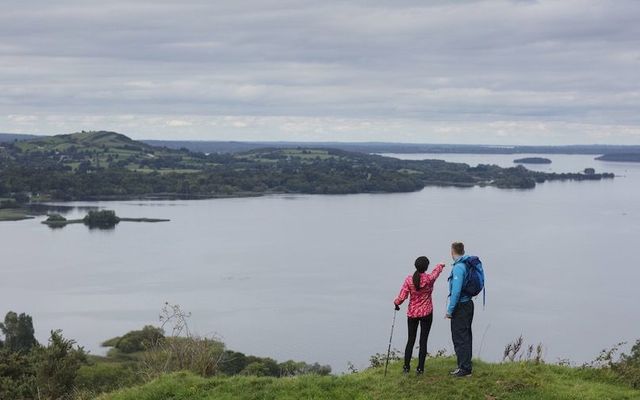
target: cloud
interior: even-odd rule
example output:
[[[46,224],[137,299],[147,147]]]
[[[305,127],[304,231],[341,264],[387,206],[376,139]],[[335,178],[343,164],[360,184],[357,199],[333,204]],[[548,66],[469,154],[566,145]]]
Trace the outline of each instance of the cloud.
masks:
[[[7,118],[8,120],[18,124],[27,124],[32,123],[38,121],[38,116],[32,115],[8,115]]]
[[[307,138],[314,140],[407,140],[423,142],[552,142],[583,143],[601,139],[616,143],[634,143],[640,123],[640,3],[630,0],[605,3],[598,1],[409,1],[306,1],[272,0],[225,2],[161,0],[132,2],[120,0],[102,3],[73,0],[20,2],[9,0],[0,16],[0,122],[0,131],[22,131],[26,128],[57,134],[61,130],[125,128],[131,133],[148,137],[215,139],[221,138],[275,140]],[[37,117],[27,125],[7,116],[26,115]]]
[[[172,127],[178,127],[191,126],[192,124],[192,122],[184,120],[180,120],[174,119],[166,122],[166,125]]]

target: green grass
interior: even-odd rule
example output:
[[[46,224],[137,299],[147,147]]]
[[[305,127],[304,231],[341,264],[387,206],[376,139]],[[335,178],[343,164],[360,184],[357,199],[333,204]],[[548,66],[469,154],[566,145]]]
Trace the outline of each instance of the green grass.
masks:
[[[28,216],[23,209],[0,209],[0,221],[19,221],[21,220],[34,218],[32,216]]]
[[[298,159],[303,162],[312,162],[316,160],[338,159],[341,157],[330,154],[327,150],[313,149],[259,149],[248,153],[237,155],[236,158],[245,159],[268,164],[278,162],[279,160],[267,157],[273,155],[280,155],[289,157],[293,159]]]
[[[324,160],[331,158],[339,158],[336,156],[330,155],[327,150],[313,150],[303,149],[305,150],[297,149],[284,149],[280,152],[289,156],[304,159],[314,159],[318,158]]]
[[[454,362],[450,357],[428,360],[425,376],[402,376],[400,363],[393,363],[385,379],[382,368],[370,369],[359,373],[340,376],[306,376],[290,378],[222,377],[205,379],[188,373],[179,373],[163,376],[145,385],[122,390],[101,396],[99,400],[159,400],[164,399],[179,400],[284,399],[288,400],[309,399],[320,400],[327,399],[348,400],[383,399],[479,399],[483,400],[502,399],[640,399],[640,392],[618,383],[605,370],[589,370],[547,365],[536,365],[523,363],[503,364],[492,364],[477,362],[473,377],[459,379],[448,376],[448,371],[454,367]]]

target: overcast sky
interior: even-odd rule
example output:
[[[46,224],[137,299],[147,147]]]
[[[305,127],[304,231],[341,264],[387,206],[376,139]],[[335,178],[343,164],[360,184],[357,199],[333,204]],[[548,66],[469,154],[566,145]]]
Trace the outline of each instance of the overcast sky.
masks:
[[[84,130],[114,130],[138,138],[229,140],[320,140],[449,143],[538,144],[599,143],[640,144],[640,0],[587,1],[444,1],[364,0],[360,1],[126,0],[3,0],[0,15],[0,132],[56,134]]]

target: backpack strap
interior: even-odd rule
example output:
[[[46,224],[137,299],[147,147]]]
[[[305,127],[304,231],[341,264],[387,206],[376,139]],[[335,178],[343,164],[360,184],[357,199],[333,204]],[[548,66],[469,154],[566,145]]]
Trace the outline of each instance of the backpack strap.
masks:
[[[483,285],[483,311],[485,310],[486,302],[486,285],[487,284]]]
[[[470,278],[471,269],[475,267],[469,262],[470,258],[468,258],[461,262],[465,265],[466,274],[463,281],[461,290],[461,294],[465,294],[465,288]]]

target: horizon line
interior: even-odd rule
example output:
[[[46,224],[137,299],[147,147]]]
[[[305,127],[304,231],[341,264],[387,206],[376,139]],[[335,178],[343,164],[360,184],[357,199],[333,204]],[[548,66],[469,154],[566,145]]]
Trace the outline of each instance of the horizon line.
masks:
[[[133,139],[127,134],[114,131],[104,130],[83,130],[75,132],[51,134],[33,133],[0,132],[1,135],[33,136],[35,137],[67,135],[85,132],[109,132],[121,134],[129,137],[133,140],[144,142],[156,141],[183,142],[193,142],[244,143],[267,144],[273,143],[284,144],[345,144],[368,145],[406,145],[423,146],[427,145],[432,146],[465,146],[469,147],[473,146],[499,148],[536,147],[595,147],[599,146],[608,147],[640,147],[640,144],[613,144],[609,143],[563,144],[503,144],[459,143],[413,142],[375,141],[336,141],[329,140],[325,141],[311,140],[248,140],[242,139],[238,140],[210,139],[179,139],[173,138],[169,139],[165,138],[159,139]]]

